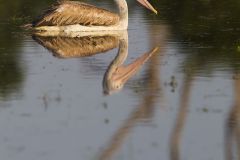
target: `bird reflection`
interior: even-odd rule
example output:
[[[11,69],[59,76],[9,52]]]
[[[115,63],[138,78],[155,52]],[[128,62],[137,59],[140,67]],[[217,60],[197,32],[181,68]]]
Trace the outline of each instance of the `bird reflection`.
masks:
[[[52,36],[43,31],[43,33],[39,32],[39,33],[34,35],[33,38],[36,41],[41,45],[43,46],[52,52],[54,56],[62,58],[71,58],[82,57],[91,56],[96,54],[105,52],[117,47],[119,43],[119,39],[118,36],[112,35],[86,35],[73,37],[65,36]]]
[[[141,59],[143,59],[149,55],[153,54],[155,52],[161,52],[158,54],[154,54],[152,58],[150,59],[147,67],[144,85],[145,85],[146,90],[141,98],[141,100],[137,106],[129,115],[120,127],[116,131],[99,155],[99,160],[106,160],[113,159],[114,155],[118,152],[129,134],[131,134],[134,126],[143,120],[151,120],[154,116],[154,114],[158,106],[155,104],[160,101],[160,102],[164,103],[164,96],[162,92],[161,81],[160,76],[161,72],[161,68],[158,64],[163,60],[161,55],[165,54],[166,42],[168,35],[168,30],[166,26],[156,26],[156,28],[152,28],[148,31],[158,31],[155,33],[160,33],[161,36],[157,35],[152,37],[149,41],[151,46],[158,46],[148,53],[144,54]]]
[[[113,155],[119,150],[124,141],[124,140],[131,131],[136,124],[138,122],[144,119],[149,119],[153,117],[153,115],[155,108],[155,104],[159,95],[159,71],[157,65],[156,65],[158,61],[157,57],[151,59],[151,62],[148,67],[146,77],[148,77],[145,84],[148,89],[143,96],[142,99],[137,107],[132,112],[117,131],[115,133],[108,144],[107,144],[105,148],[101,153],[99,157],[100,160],[105,160],[112,159]],[[134,62],[134,63],[141,60],[141,62],[147,57],[152,54],[159,51],[159,48],[154,48],[153,50],[148,53],[146,53],[141,57]],[[159,55],[157,54],[158,55],[153,55],[155,56]]]
[[[127,31],[113,31],[111,32],[88,32],[80,33],[82,32],[71,33],[71,35],[68,35],[65,33],[55,35],[54,32],[38,32],[33,35],[33,39],[41,45],[53,53],[54,56],[62,58],[78,58],[82,57],[93,56],[99,53],[103,53],[108,51],[119,46],[118,52],[116,56],[110,64],[105,72],[102,84],[103,86],[103,94],[108,95],[117,91],[121,90],[124,85],[141,67],[153,54],[157,52],[158,48],[157,47],[139,57],[131,63],[127,65],[123,65],[128,55],[128,35]]]
[[[228,116],[226,124],[225,141],[225,150],[226,160],[230,160],[234,159],[233,152],[233,148],[237,153],[237,159],[240,159],[240,138],[239,140],[240,134],[240,98],[239,100],[240,94],[240,79],[236,79],[234,82],[235,93],[235,97],[233,106],[230,111]],[[237,148],[235,150],[234,146],[235,147]]]
[[[119,48],[117,56],[114,59],[110,64],[106,72],[105,73],[103,80],[103,86],[104,94],[110,94],[119,90],[120,90],[127,81],[130,78],[137,72],[144,63],[145,62],[159,49],[156,47],[149,52],[144,54],[136,59],[136,60],[129,64],[124,66],[123,64],[127,57],[128,53],[128,37],[126,33],[120,40]]]

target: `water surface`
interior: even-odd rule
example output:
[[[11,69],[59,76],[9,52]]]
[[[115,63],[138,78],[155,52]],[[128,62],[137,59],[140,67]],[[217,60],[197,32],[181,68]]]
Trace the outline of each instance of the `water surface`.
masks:
[[[147,58],[126,81],[117,91],[106,94],[104,87],[105,77],[114,60],[118,58],[118,46],[121,40],[113,37],[94,37],[82,39],[43,39],[41,43],[31,34],[22,30],[19,26],[29,21],[53,1],[34,2],[26,0],[20,0],[13,2],[4,2],[0,8],[0,32],[0,119],[0,151],[1,159],[8,160],[50,160],[68,159],[72,160],[107,159],[155,160],[160,159],[211,160],[219,160],[237,158],[240,152],[239,143],[239,127],[240,105],[239,101],[240,87],[239,75],[240,53],[240,7],[238,0],[224,1],[164,1],[166,0],[152,2],[158,9],[160,14],[156,16],[138,5],[133,1],[129,1],[130,8],[128,38],[128,55],[120,66],[132,64],[156,47],[158,51]],[[98,43],[105,44],[105,53],[92,54],[92,56],[61,56],[62,52],[72,51],[69,53],[80,52],[81,47],[86,41],[96,46]],[[107,1],[86,1],[99,6],[116,10],[111,0]],[[63,44],[68,45],[67,49]]]

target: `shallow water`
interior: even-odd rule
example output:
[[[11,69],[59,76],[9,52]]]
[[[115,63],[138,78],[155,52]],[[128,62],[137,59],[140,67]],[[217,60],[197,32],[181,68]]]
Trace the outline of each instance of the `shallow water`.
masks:
[[[158,9],[160,14],[156,16],[145,10],[133,1],[129,2],[130,8],[128,38],[128,43],[113,37],[98,37],[71,39],[38,38],[27,33],[18,27],[31,19],[42,9],[53,2],[48,1],[35,2],[20,0],[15,3],[4,2],[5,8],[1,8],[0,41],[0,131],[0,158],[6,160],[55,160],[68,159],[72,160],[105,159],[123,159],[139,160],[152,159],[219,160],[236,158],[240,153],[239,143],[240,111],[240,83],[239,79],[240,51],[240,10],[238,1],[220,1],[216,3],[212,1],[163,1],[153,3]],[[123,64],[117,66],[120,72],[124,65],[133,64],[136,73],[129,76],[123,83],[122,88],[105,88],[108,83],[115,84],[122,76],[114,76],[107,82],[107,77],[114,60],[118,59],[118,44],[124,42],[128,44],[128,54],[122,54],[127,57]],[[106,52],[83,57],[80,55],[70,56],[75,50],[78,54],[85,42],[96,47],[99,43],[103,45]],[[97,2],[98,6],[115,9],[110,1]],[[144,61],[140,63],[144,53],[148,56]],[[156,47],[157,51],[150,55],[150,51]],[[9,12],[10,7],[14,12]],[[60,56],[69,51],[65,56]],[[95,1],[87,1],[95,4]]]

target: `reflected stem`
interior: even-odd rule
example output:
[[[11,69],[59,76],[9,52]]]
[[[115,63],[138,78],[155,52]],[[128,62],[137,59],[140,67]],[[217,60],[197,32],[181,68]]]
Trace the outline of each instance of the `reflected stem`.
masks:
[[[173,160],[179,160],[180,158],[180,153],[179,153],[182,134],[183,130],[186,120],[187,114],[189,107],[189,99],[191,91],[192,81],[192,76],[188,76],[185,80],[183,86],[182,92],[184,92],[180,95],[182,95],[180,102],[180,108],[179,108],[177,116],[176,121],[174,128],[172,132],[170,143],[170,159]]]

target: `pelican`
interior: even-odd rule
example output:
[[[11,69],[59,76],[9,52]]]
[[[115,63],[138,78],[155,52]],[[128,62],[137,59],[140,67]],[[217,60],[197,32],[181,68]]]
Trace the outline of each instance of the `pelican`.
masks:
[[[58,31],[73,32],[80,31],[78,32],[95,31],[99,31],[122,30],[126,30],[128,27],[128,8],[126,0],[114,0],[118,6],[119,14],[114,13],[104,9],[88,4],[82,2],[74,1],[61,1],[57,3],[49,8],[41,15],[29,25],[35,30],[40,31]],[[146,0],[136,0],[141,4],[148,9],[152,11],[157,14],[157,10],[155,10],[153,6]]]

